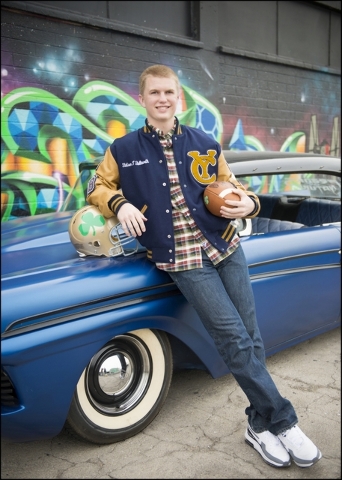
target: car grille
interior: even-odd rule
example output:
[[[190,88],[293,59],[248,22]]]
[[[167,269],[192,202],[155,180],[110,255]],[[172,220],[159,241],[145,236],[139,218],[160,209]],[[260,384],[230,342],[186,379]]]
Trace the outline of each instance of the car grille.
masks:
[[[18,405],[19,401],[16,393],[12,383],[8,376],[7,375],[2,369],[1,372],[1,405],[7,406],[11,406]]]

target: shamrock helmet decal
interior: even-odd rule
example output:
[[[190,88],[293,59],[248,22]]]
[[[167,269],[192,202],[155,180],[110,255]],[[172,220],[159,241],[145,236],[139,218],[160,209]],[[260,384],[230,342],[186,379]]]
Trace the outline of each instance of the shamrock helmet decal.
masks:
[[[99,209],[95,206],[88,205],[76,211],[69,223],[69,237],[76,250],[81,257],[92,255],[93,256],[103,256],[112,257],[120,255],[128,256],[136,252],[138,248],[138,243],[135,238],[126,236],[116,216],[111,217],[106,219],[101,213]]]

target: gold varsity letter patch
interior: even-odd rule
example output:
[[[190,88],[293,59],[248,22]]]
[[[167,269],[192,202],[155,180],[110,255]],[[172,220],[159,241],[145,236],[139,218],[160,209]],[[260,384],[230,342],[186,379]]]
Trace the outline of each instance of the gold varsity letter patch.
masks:
[[[207,154],[201,154],[197,151],[192,151],[187,153],[193,160],[191,164],[191,172],[195,179],[200,183],[206,185],[216,181],[216,174],[209,175],[208,169],[209,165],[214,165],[217,163],[216,154],[216,150],[207,150]]]

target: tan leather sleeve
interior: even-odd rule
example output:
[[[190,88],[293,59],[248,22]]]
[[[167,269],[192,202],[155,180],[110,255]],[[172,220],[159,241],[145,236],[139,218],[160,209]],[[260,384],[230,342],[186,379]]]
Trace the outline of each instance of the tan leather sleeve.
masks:
[[[250,213],[252,214],[245,217],[246,218],[253,218],[259,214],[260,208],[260,203],[259,199],[255,193],[247,190],[236,178],[232,171],[231,171],[229,166],[222,152],[221,153],[218,160],[219,163],[218,168],[218,176],[217,181],[228,181],[234,184],[235,187],[242,190],[249,196],[253,199],[256,204],[256,208]]]
[[[114,215],[115,209],[119,204],[126,202],[126,199],[124,198],[120,189],[120,178],[118,166],[116,161],[112,155],[110,149],[108,148],[105,153],[103,161],[98,166],[95,173],[96,177],[95,186],[87,195],[87,200],[89,204],[97,206],[105,218],[108,218]],[[116,202],[113,202],[112,211],[109,207],[109,203],[114,197]]]

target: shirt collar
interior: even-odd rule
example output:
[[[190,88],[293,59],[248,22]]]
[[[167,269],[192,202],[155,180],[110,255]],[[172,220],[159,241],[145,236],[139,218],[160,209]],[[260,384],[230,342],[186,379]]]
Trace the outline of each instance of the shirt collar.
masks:
[[[177,125],[177,120],[175,116],[174,121],[174,125],[172,129],[169,132],[165,133],[161,130],[157,128],[156,128],[151,124],[149,123],[147,119],[146,120],[146,124],[148,128],[151,132],[153,131],[157,133],[158,137],[163,138],[171,138],[175,133]]]

